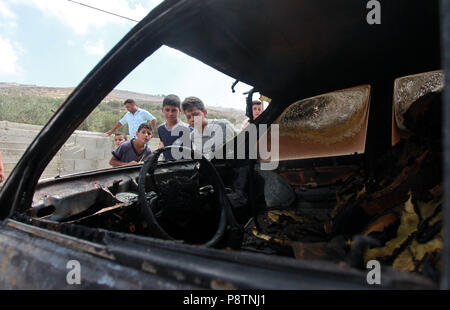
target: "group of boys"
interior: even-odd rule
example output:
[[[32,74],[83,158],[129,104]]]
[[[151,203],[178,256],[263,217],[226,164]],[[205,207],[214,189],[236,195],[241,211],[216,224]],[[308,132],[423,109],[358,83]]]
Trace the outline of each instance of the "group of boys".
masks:
[[[204,153],[204,147],[213,140],[218,141],[215,136],[217,132],[222,133],[222,137],[219,137],[220,142],[224,143],[232,138],[236,133],[232,124],[225,119],[219,120],[207,119],[207,111],[205,106],[199,98],[195,97],[187,97],[181,105],[178,95],[170,95],[164,98],[162,106],[162,112],[166,120],[165,122],[157,127],[160,140],[159,148],[170,146],[187,146]],[[151,152],[148,143],[153,136],[153,130],[156,126],[156,118],[147,111],[137,108],[135,102],[131,99],[127,99],[124,104],[128,111],[120,121],[106,134],[110,135],[124,124],[128,123],[131,140],[127,140],[126,134],[121,132],[116,132],[114,139],[115,149],[110,160],[110,165],[115,167],[127,165],[136,164],[144,160]],[[262,112],[262,105],[258,100],[253,103],[253,118],[256,118]],[[5,174],[0,151],[0,184],[5,180]],[[170,149],[163,152],[164,160],[175,160]],[[184,112],[189,124],[184,123],[180,119],[181,109]],[[248,124],[248,119],[241,125],[244,129]],[[214,148],[215,144],[213,144],[209,152],[214,152]],[[187,136],[188,139],[182,139]],[[146,122],[150,121],[151,125]],[[200,143],[193,143],[196,141]]]
[[[186,146],[206,155],[205,146],[211,145],[207,153],[214,153],[217,140],[221,144],[231,139],[236,133],[233,125],[227,120],[223,119],[219,120],[207,118],[207,109],[201,100],[196,97],[188,97],[181,103],[179,97],[175,95],[170,95],[164,98],[162,106],[162,112],[166,120],[165,122],[157,127],[158,133],[160,140],[159,148],[170,146]],[[117,129],[126,123],[129,125],[131,140],[127,140],[126,135],[122,133],[116,133],[114,139],[116,148],[112,153],[110,165],[117,167],[125,165],[136,164],[143,161],[151,152],[148,143],[153,136],[153,130],[156,126],[156,119],[146,111],[137,108],[133,100],[127,100],[123,103],[126,105],[128,112],[117,124],[114,128],[107,132],[109,136]],[[180,158],[174,158],[172,148],[164,151],[163,155],[165,160],[172,160]],[[188,124],[185,123],[180,120],[181,110],[185,114]],[[135,129],[131,129],[136,127],[136,122],[152,120],[152,127],[147,122],[143,122]]]

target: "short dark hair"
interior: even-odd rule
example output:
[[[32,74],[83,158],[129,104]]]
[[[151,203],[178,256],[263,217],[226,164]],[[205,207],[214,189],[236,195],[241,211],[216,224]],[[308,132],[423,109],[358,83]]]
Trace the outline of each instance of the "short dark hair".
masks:
[[[124,101],[124,105],[129,104],[135,104],[135,101],[132,99],[127,99]]]
[[[257,100],[253,100],[252,102],[252,106],[256,105],[260,105],[263,103],[261,101]]]
[[[115,136],[123,136],[126,141],[127,139],[127,137],[125,133],[118,131],[116,133],[115,131]]]
[[[173,106],[178,108],[181,109],[180,104],[180,99],[178,96],[174,95],[167,95],[163,100],[162,106],[164,109],[164,106]]]
[[[152,133],[152,126],[151,128],[150,124],[146,123],[142,123],[138,128],[137,132],[140,132],[142,129],[146,128],[144,129],[149,129]]]
[[[202,112],[206,110],[204,103],[198,98],[193,96],[185,98],[182,104],[182,108],[184,112],[185,111],[188,109],[194,108],[198,108]]]

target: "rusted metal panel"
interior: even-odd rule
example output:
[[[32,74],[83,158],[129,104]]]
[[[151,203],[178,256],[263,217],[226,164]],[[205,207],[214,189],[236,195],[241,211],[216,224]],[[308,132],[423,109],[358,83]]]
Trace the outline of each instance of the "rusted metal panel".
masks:
[[[440,118],[442,107],[439,92],[428,100],[423,102],[422,98],[427,98],[428,94],[424,93],[413,101],[403,115],[404,122],[410,132],[409,138],[400,140],[390,151],[377,160],[376,173],[372,178],[357,174],[349,179],[349,187],[338,193],[336,206],[331,213],[331,220],[325,226],[326,232],[333,236],[344,235],[352,235],[352,240],[358,239],[359,234],[371,238],[360,238],[366,242],[364,262],[375,260],[399,270],[424,274],[437,283],[442,275],[443,262],[442,257],[443,238],[442,223],[443,219],[442,208],[443,198],[442,183],[443,153],[441,139],[441,125]]]
[[[178,244],[174,242],[114,233],[106,234],[102,240],[103,245],[94,245],[72,238],[64,239],[68,236],[43,230],[40,235],[36,235],[38,228],[9,220],[0,224],[0,266],[2,274],[0,281],[0,288],[31,289],[189,289],[197,288],[218,289],[232,288],[241,289],[366,289],[373,288],[366,283],[366,272],[324,261],[295,260],[281,257],[268,257],[260,254],[230,252]],[[380,288],[390,288],[431,289],[435,286],[423,278],[386,269],[383,273],[383,284]],[[66,279],[68,271],[67,264],[68,260],[78,260],[81,265],[81,285],[68,285]],[[109,255],[101,256],[98,251],[90,252],[89,247],[103,248]],[[85,245],[80,247],[76,243]]]
[[[280,175],[284,178],[293,186],[303,186],[307,185],[315,187],[320,186],[325,186],[334,184],[338,182],[344,182],[350,177],[355,174],[359,167],[351,166],[347,167],[320,167],[314,168],[294,169],[280,172]]]
[[[24,229],[18,230],[18,226],[12,226],[1,223],[0,228],[0,289],[42,289],[46,290],[63,289],[191,289],[198,287],[181,283],[173,279],[169,279],[140,270],[128,267],[110,260],[111,256],[103,257],[98,252],[94,255],[85,247],[76,246],[75,243],[83,243],[79,240],[75,242],[63,234],[58,237],[53,236],[51,240],[40,235],[36,235],[36,230],[33,226],[27,233],[23,224],[18,224]],[[68,261],[75,260],[80,263],[80,284],[69,284],[67,280],[68,273],[71,269],[67,267]]]
[[[295,102],[287,108],[274,123],[279,125],[279,160],[288,160],[319,157],[328,157],[358,153],[364,153],[366,141],[366,134],[369,115],[370,99],[370,85],[346,89]]]
[[[376,170],[367,172],[365,188],[352,167],[319,167],[312,169],[281,169],[282,176],[293,185],[311,188],[300,199],[333,194],[334,185],[344,181],[344,191],[339,192],[332,225],[323,226],[323,218],[308,218],[286,210],[262,210],[262,232],[256,227],[247,226],[249,239],[293,251],[298,258],[319,258],[311,262],[291,258],[209,249],[106,230],[56,222],[79,215],[95,206],[102,216],[126,206],[116,201],[116,192],[135,187],[137,167],[90,173],[37,183],[44,168],[73,131],[114,87],[143,60],[163,44],[177,48],[222,71],[252,84],[272,98],[271,104],[256,122],[270,124],[280,117],[287,130],[282,142],[291,147],[284,159],[362,152],[365,140],[367,158],[386,151],[391,112],[391,101],[382,100],[390,95],[393,79],[406,74],[439,69],[439,52],[437,2],[403,0],[383,2],[385,22],[377,28],[366,25],[364,19],[354,19],[363,7],[360,0],[349,0],[344,5],[333,0],[313,1],[260,1],[260,9],[267,13],[267,19],[252,19],[254,9],[248,1],[170,0],[162,3],[124,37],[73,92],[29,147],[0,192],[0,218],[15,217],[34,226],[7,220],[0,225],[0,255],[3,287],[48,288],[66,287],[64,261],[72,256],[86,266],[88,273],[84,288],[264,288],[268,289],[335,288],[369,288],[364,271],[319,260],[329,258],[328,234],[352,227],[352,233],[361,231],[352,224],[368,224],[364,238],[397,225],[398,215],[414,224],[408,232],[407,242],[422,241],[434,251],[440,246],[434,238],[440,232],[439,217],[420,218],[409,201],[409,190],[441,175],[437,168],[425,175],[419,173],[422,164],[429,167],[439,162],[439,157],[425,152],[409,153],[414,159],[402,158],[400,167],[384,172],[393,179],[375,184],[371,178]],[[284,109],[300,99],[369,82],[375,95],[370,106],[369,137],[365,138],[369,109],[368,104],[344,106],[344,101],[352,101],[352,97],[340,98],[340,105],[330,112],[327,101],[313,100],[296,102],[313,116],[303,124],[296,108],[283,114]],[[383,288],[435,288],[435,284],[410,274],[401,274],[389,269],[383,271]],[[326,123],[315,142],[328,144],[318,152],[303,140],[306,153],[298,154],[299,130],[311,140],[311,127]],[[373,216],[386,211],[398,211],[372,221]],[[315,116],[316,108],[325,111],[325,119]],[[412,116],[413,124],[421,126],[419,114]],[[337,111],[334,120],[329,127],[326,119]],[[338,140],[347,140],[340,148],[335,147]],[[413,40],[419,48],[411,49],[409,45]],[[321,186],[328,186],[322,191],[311,190]],[[347,191],[353,191],[349,197],[341,196]],[[26,212],[36,218],[28,221]],[[418,256],[415,247],[412,263]],[[346,113],[345,123],[338,119]],[[334,245],[346,246],[347,240]],[[361,96],[367,99],[369,95],[367,90]],[[126,231],[135,231],[130,224]],[[314,245],[311,236],[318,238]],[[41,270],[52,270],[45,275]],[[170,167],[163,172],[172,173]]]
[[[444,82],[443,70],[428,72],[399,78],[395,80],[394,85],[393,119],[392,134],[392,145],[395,145],[402,138],[409,138],[409,131],[405,123],[404,116],[413,103],[427,94],[443,92]]]

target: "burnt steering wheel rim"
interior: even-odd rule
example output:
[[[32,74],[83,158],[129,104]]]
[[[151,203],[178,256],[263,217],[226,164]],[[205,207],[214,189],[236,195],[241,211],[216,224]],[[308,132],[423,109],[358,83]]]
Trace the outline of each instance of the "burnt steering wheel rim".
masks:
[[[198,161],[206,166],[211,173],[212,185],[217,190],[219,203],[221,208],[221,213],[218,227],[213,237],[202,246],[211,247],[217,245],[222,239],[225,234],[229,224],[234,227],[239,226],[234,218],[231,208],[231,205],[226,195],[225,187],[221,177],[212,163],[201,154],[187,147],[179,146],[169,146],[157,150],[147,157],[139,173],[138,192],[138,204],[141,214],[146,220],[152,235],[162,239],[176,241],[161,226],[156,218],[151,206],[155,204],[160,195],[158,183],[155,177],[155,171],[157,167],[158,159],[163,152],[172,148],[181,148],[189,150],[194,161]],[[157,195],[148,199],[146,190],[147,180],[147,174],[149,174]],[[194,156],[196,152],[198,156]]]

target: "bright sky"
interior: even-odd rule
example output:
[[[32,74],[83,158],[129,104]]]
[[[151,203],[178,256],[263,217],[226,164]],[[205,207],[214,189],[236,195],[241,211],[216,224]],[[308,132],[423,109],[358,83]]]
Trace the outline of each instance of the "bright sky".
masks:
[[[43,86],[62,87],[73,87],[78,85],[81,81],[101,59],[136,23],[128,20],[94,10],[66,0],[0,0],[0,82],[13,82]],[[236,93],[230,92],[233,79],[174,49],[163,47],[139,66],[115,88],[118,89],[156,95],[173,93],[178,95],[181,99],[193,95],[202,99],[206,105],[229,107],[245,110],[245,97],[242,93],[249,90],[251,86],[240,83],[235,87]],[[79,2],[137,20],[141,20],[162,0],[76,0]],[[253,99],[258,98],[257,93]]]

